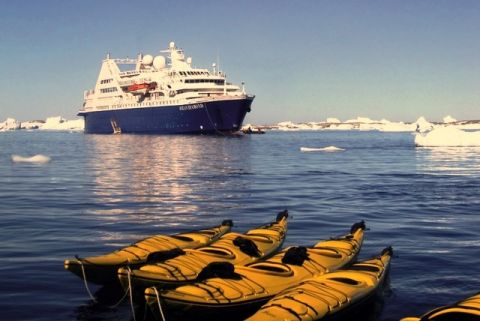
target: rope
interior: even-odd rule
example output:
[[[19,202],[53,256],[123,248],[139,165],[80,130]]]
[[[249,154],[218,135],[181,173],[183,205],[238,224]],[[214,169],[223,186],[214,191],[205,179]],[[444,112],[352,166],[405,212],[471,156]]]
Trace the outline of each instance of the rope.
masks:
[[[77,260],[80,264],[84,281],[85,287],[92,301],[96,303],[99,303],[92,294],[89,288],[83,263],[80,258],[77,257]],[[116,303],[114,305],[108,306],[111,308],[115,308],[119,306],[121,302],[125,299],[129,292],[130,288],[130,286],[129,285],[129,289],[127,289],[125,293],[121,299]]]
[[[158,305],[159,309],[162,319],[162,321],[166,321],[161,305],[160,299],[158,291],[156,287],[153,287],[156,295]]]
[[[93,302],[98,303],[98,302],[92,294],[88,286],[88,284],[86,275],[83,263],[78,257],[76,257],[78,262],[79,262],[81,267],[84,283],[86,289],[90,297]]]
[[[215,131],[220,134],[224,136],[225,136],[227,135],[217,129],[217,127],[212,120],[210,114],[208,110],[208,106],[206,104],[205,109],[206,113],[209,120]]]
[[[130,289],[128,288],[125,292],[125,294],[123,296],[116,304],[109,306],[109,308],[113,308],[111,309],[117,308],[120,304],[125,299],[128,294]]]
[[[132,311],[133,319],[135,321],[136,321],[135,311],[133,302],[133,298],[131,282],[131,272],[130,267],[127,266],[126,269],[127,269],[128,283],[129,287],[130,301]]]

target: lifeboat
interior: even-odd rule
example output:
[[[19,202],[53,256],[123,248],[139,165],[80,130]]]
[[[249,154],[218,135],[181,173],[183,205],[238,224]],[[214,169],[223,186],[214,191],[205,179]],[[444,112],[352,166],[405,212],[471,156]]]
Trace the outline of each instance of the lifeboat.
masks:
[[[157,87],[156,81],[151,83],[147,83],[133,84],[127,87],[127,92],[129,92],[133,94],[146,94],[148,91],[153,90]]]

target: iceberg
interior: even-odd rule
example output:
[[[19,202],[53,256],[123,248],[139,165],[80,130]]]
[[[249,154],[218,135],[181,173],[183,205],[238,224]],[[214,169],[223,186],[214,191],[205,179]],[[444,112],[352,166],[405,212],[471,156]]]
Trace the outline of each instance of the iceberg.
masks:
[[[83,130],[84,128],[84,121],[83,119],[71,120],[67,120],[59,116],[55,116],[57,117],[51,117],[47,118],[44,124],[39,127],[39,129],[44,130]]]
[[[457,122],[457,120],[451,116],[449,115],[448,115],[444,117],[443,120],[444,123],[453,123]]]
[[[330,117],[331,118],[327,118],[326,121],[328,123],[341,123],[341,122],[338,118]]]
[[[426,120],[425,117],[421,116],[422,117],[419,117],[415,123],[415,131],[420,133],[424,133],[430,131],[434,128],[434,124],[431,123]]]
[[[449,126],[445,127],[437,127],[428,132],[424,133],[420,133],[416,134],[415,139],[415,145],[425,147],[440,147],[453,146],[451,147],[460,146],[480,146],[480,131],[470,132],[465,131],[455,127]]]
[[[20,122],[12,118],[7,118],[4,122],[0,123],[0,131],[5,131],[16,130],[20,129]]]

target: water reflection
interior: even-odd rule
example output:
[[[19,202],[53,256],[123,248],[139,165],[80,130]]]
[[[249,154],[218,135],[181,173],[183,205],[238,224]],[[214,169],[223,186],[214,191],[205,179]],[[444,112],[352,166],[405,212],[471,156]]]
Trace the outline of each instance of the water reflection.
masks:
[[[417,169],[422,172],[455,175],[480,175],[480,147],[422,147],[420,148],[416,148]]]
[[[101,208],[94,208],[95,214],[105,214],[115,220],[117,214],[134,213],[138,215],[155,213],[164,214],[194,213],[199,211],[200,207],[211,198],[211,193],[218,192],[228,199],[232,197],[229,187],[232,181],[237,175],[249,172],[248,147],[248,139],[201,136],[162,136],[140,135],[120,135],[116,136],[88,135],[86,138],[90,147],[89,166],[94,183],[92,190]],[[174,220],[169,221],[172,226],[192,219],[190,215],[176,215]],[[236,183],[247,184],[244,180]],[[218,200],[218,194],[213,198]]]

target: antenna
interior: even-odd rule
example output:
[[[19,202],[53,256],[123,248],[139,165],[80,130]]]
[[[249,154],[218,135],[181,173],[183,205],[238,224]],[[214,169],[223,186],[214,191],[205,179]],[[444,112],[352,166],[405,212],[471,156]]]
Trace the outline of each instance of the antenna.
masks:
[[[220,61],[219,54],[219,50],[217,47],[217,62],[216,64],[217,68],[219,74],[220,72]]]

